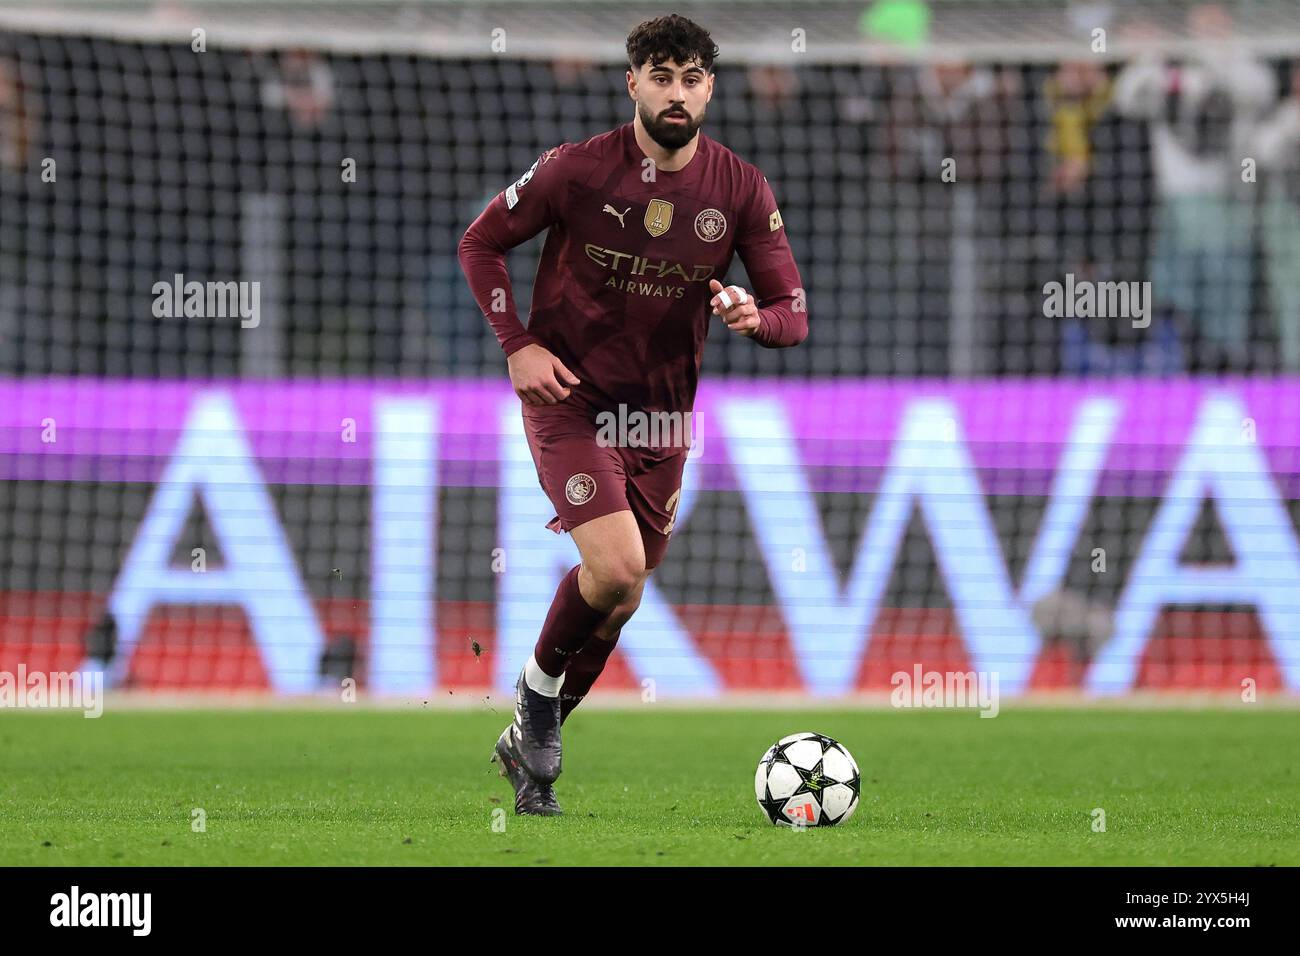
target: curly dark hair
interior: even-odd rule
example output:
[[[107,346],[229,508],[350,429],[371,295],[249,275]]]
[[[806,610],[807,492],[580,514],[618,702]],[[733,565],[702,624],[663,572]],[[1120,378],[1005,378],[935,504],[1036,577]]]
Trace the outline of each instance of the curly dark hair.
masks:
[[[708,31],[693,21],[676,13],[640,23],[627,37],[626,50],[631,69],[635,72],[648,61],[655,66],[672,59],[682,65],[695,62],[707,72],[712,72],[714,62],[719,52]]]

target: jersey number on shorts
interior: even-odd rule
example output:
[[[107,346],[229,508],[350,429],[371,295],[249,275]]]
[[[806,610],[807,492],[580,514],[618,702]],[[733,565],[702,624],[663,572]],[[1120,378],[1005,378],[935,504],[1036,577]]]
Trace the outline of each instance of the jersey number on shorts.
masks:
[[[662,533],[666,535],[671,534],[674,528],[676,517],[676,512],[681,493],[681,488],[679,487],[668,500],[665,507],[670,516],[670,521],[662,528]]]

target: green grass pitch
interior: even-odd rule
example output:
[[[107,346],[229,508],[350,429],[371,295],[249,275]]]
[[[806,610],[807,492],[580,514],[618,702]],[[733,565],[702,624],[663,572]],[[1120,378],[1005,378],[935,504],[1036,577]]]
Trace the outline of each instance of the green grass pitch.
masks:
[[[1293,710],[1230,708],[1196,711],[1094,709],[1058,710],[1007,707],[993,720],[969,711],[765,711],[683,710],[649,705],[625,710],[586,708],[565,726],[565,771],[556,788],[566,816],[548,819],[514,817],[509,788],[487,760],[508,713],[417,709],[111,710],[95,721],[76,713],[11,711],[0,717],[0,865],[757,864],[1297,865],[1300,861],[1300,716]],[[755,803],[751,784],[757,759],[776,738],[800,730],[817,730],[845,742],[863,769],[863,795],[854,819],[841,827],[798,831],[768,825]],[[206,832],[191,828],[194,809],[205,811]],[[1105,811],[1105,832],[1093,832],[1094,808]],[[493,809],[505,808],[504,832],[493,830]]]

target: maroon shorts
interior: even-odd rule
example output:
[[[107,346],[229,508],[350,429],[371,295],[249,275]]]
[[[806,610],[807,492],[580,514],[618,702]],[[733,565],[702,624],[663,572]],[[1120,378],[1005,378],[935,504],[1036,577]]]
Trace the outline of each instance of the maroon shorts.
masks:
[[[665,456],[643,449],[599,445],[594,416],[583,408],[561,404],[542,406],[522,405],[524,428],[540,483],[558,513],[546,526],[557,533],[569,531],[593,519],[619,511],[631,510],[640,530],[648,569],[657,567],[663,559],[672,532],[687,454],[685,448]]]

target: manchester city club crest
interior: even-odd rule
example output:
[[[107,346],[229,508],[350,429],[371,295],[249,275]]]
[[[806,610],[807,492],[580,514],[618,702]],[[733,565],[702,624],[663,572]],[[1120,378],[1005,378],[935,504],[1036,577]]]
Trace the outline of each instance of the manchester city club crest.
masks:
[[[652,237],[659,237],[668,231],[673,217],[673,203],[659,199],[652,199],[648,205],[644,219],[644,225]]]
[[[696,235],[705,242],[714,242],[720,239],[726,233],[727,225],[725,217],[721,211],[715,208],[709,208],[700,212],[695,221],[694,226]]]
[[[589,474],[579,473],[570,477],[566,484],[566,499],[575,506],[584,504],[594,496],[596,488],[596,482]]]

